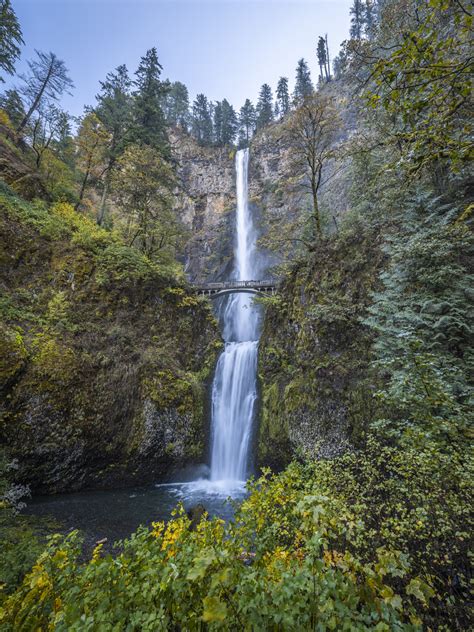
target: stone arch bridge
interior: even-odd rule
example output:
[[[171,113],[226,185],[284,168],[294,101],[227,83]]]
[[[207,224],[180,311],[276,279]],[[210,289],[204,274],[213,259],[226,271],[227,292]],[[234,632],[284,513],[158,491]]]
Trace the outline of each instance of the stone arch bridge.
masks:
[[[274,295],[277,290],[277,283],[272,280],[249,280],[247,281],[234,281],[194,284],[194,288],[197,294],[201,296],[205,296],[214,299],[230,294],[237,293],[249,293],[263,296],[268,295]]]

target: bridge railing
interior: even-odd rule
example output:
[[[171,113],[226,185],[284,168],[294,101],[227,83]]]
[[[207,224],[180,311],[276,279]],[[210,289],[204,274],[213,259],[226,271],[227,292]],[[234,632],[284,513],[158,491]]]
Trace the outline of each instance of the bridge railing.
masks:
[[[243,281],[212,282],[204,284],[197,284],[194,286],[198,291],[215,290],[219,290],[243,288],[249,288],[253,289],[264,288],[271,288],[277,285],[275,281],[269,280],[247,280]]]

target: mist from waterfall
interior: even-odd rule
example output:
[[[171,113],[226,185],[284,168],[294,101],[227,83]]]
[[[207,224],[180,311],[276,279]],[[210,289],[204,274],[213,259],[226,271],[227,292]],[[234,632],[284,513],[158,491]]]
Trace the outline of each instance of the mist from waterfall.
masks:
[[[248,473],[252,431],[257,396],[256,381],[259,328],[259,309],[253,305],[252,294],[236,293],[229,298],[222,314],[225,347],[218,360],[212,389],[211,454],[211,480],[231,488],[236,482],[246,480]],[[249,149],[245,149],[237,151],[235,163],[237,195],[235,259],[233,276],[235,280],[251,280],[257,277],[257,257],[256,244],[257,236],[248,202],[248,175]]]

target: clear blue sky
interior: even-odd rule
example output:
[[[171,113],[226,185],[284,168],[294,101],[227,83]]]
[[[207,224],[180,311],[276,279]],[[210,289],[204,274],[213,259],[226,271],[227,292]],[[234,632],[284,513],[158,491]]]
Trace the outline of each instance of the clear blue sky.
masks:
[[[213,100],[227,99],[238,109],[247,97],[255,102],[261,83],[268,82],[274,90],[280,75],[288,76],[293,86],[295,68],[299,58],[304,57],[309,62],[314,80],[317,75],[315,49],[317,36],[328,33],[331,57],[336,53],[341,42],[348,37],[350,0],[79,0],[13,0],[13,5],[22,26],[25,44],[17,70],[25,68],[25,60],[32,57],[35,49],[54,52],[65,61],[76,87],[73,97],[64,97],[63,107],[78,116],[85,104],[93,104],[101,79],[119,64],[125,63],[131,73],[135,71],[140,58],[148,48],[156,46],[164,69],[163,76],[187,84],[192,99],[200,91]]]

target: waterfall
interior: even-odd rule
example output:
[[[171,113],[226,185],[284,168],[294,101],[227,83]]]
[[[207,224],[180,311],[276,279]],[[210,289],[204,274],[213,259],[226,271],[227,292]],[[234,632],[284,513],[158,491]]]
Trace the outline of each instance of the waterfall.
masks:
[[[245,480],[248,474],[252,426],[257,395],[256,388],[256,380],[259,328],[259,309],[252,304],[252,295],[243,293],[236,293],[229,298],[223,313],[223,333],[225,347],[218,360],[212,389],[211,454],[211,480],[232,483]],[[235,161],[237,193],[235,261],[233,274],[235,280],[251,280],[256,277],[256,233],[248,203],[248,172],[249,152],[247,148],[237,152]]]

